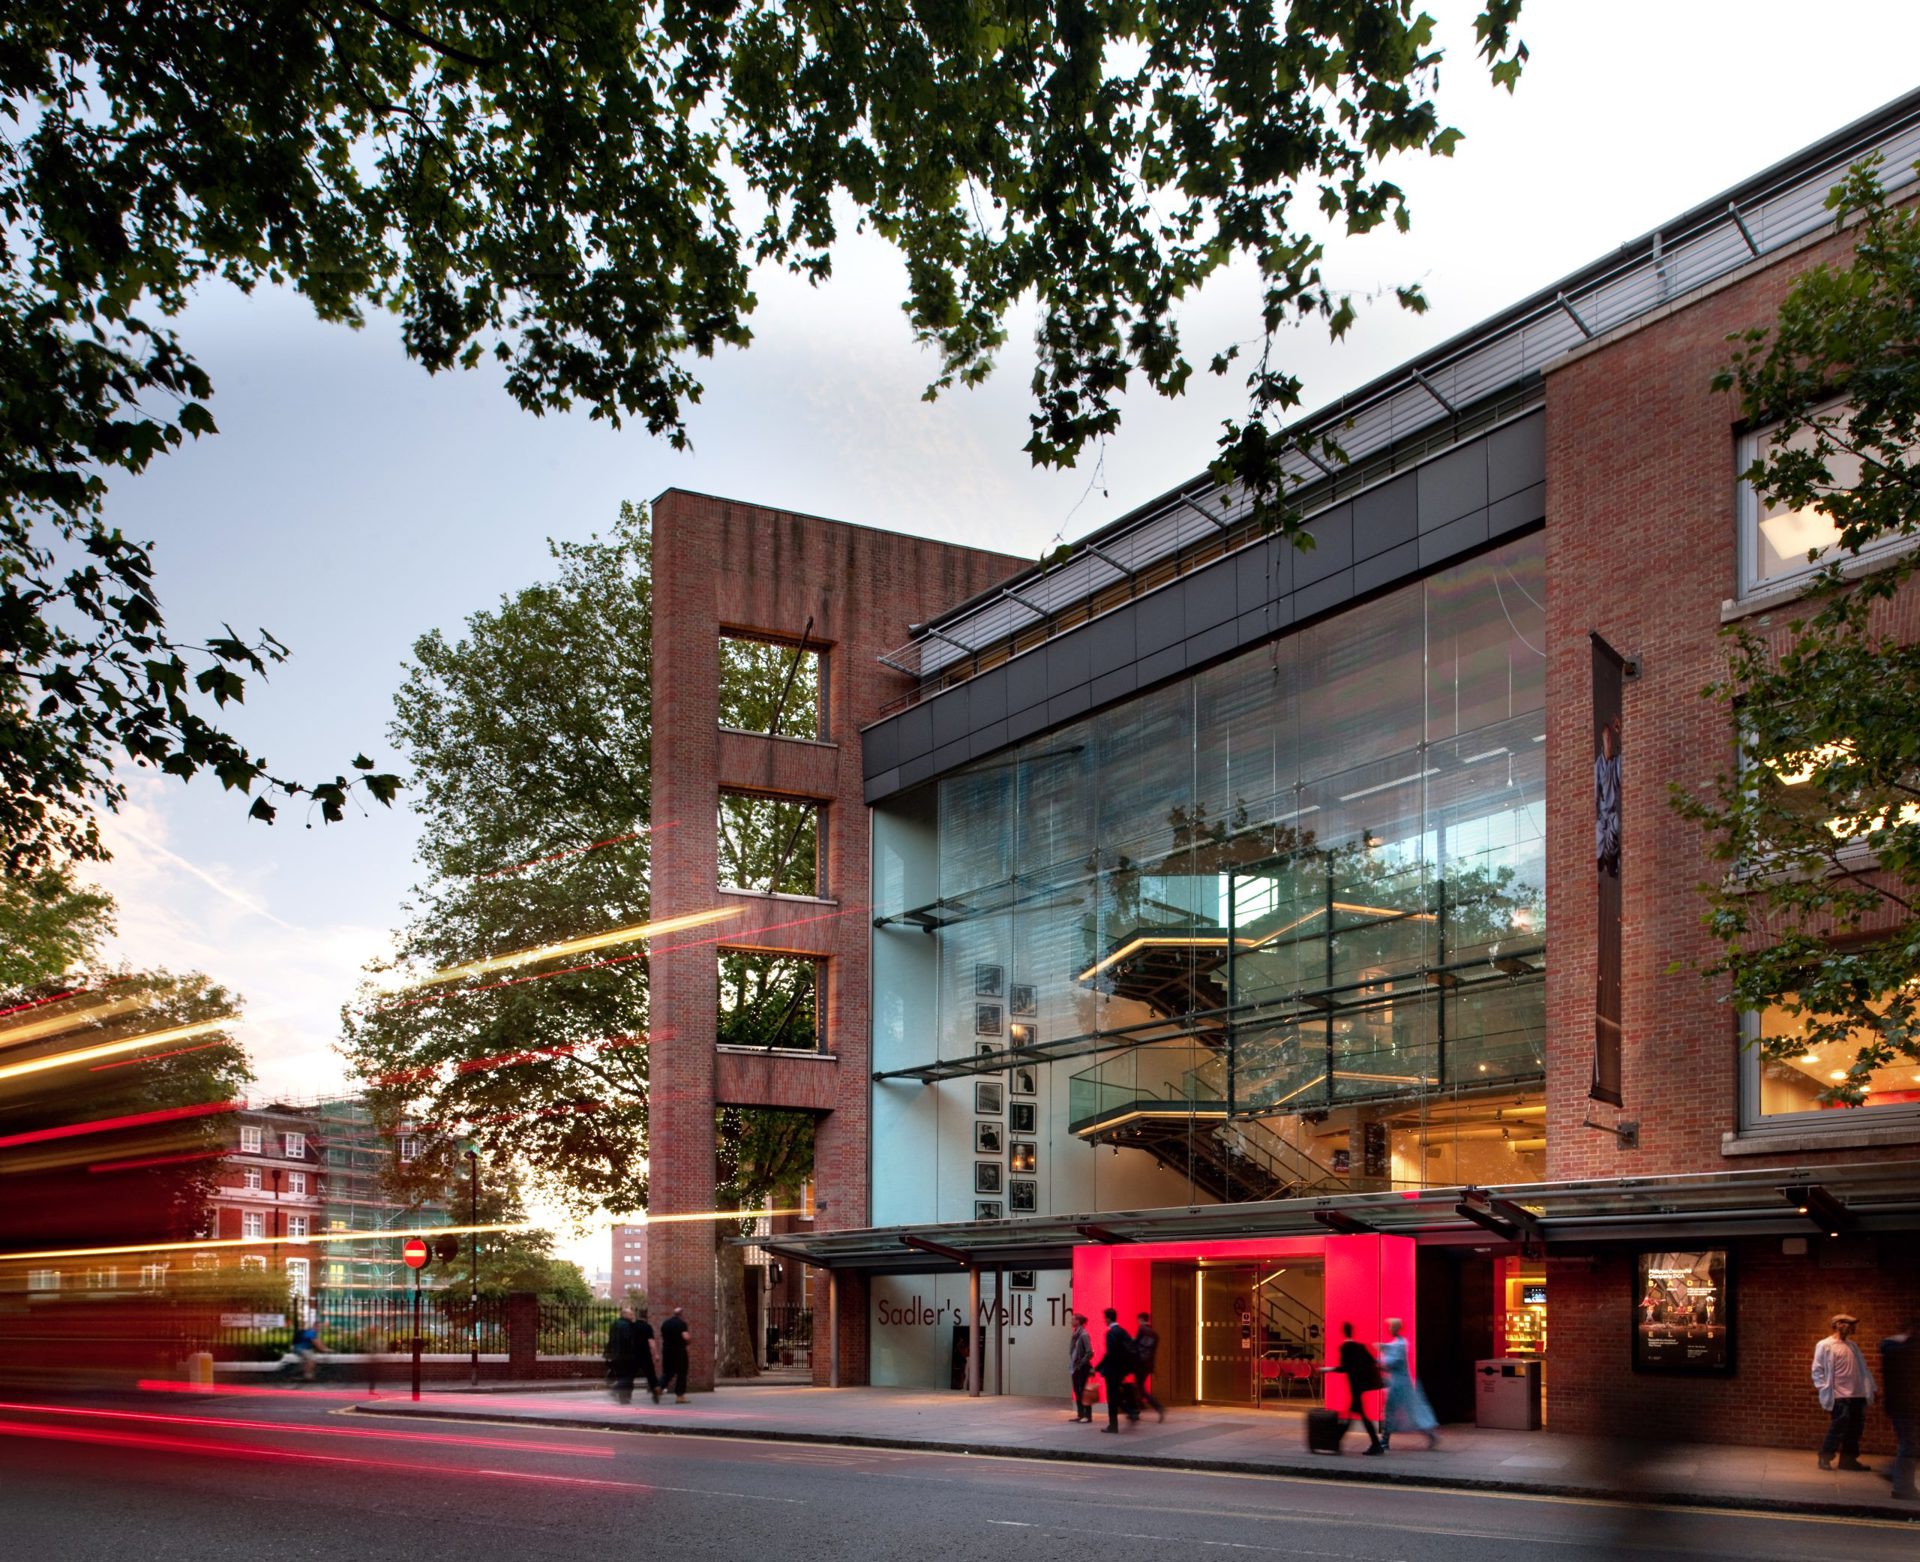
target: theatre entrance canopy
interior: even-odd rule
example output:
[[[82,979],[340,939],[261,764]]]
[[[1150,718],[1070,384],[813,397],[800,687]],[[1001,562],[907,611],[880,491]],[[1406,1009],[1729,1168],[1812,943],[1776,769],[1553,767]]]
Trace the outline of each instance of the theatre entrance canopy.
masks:
[[[1075,1253],[1139,1244],[1194,1247],[1194,1257],[1220,1243],[1348,1236],[1413,1238],[1419,1245],[1504,1243],[1570,1247],[1685,1237],[1800,1236],[1920,1230],[1920,1159],[1812,1169],[1778,1168],[1674,1177],[1465,1187],[966,1223],[878,1228],[752,1239],[759,1246],[795,1261],[833,1271],[872,1274],[938,1274],[963,1269],[1077,1269]]]

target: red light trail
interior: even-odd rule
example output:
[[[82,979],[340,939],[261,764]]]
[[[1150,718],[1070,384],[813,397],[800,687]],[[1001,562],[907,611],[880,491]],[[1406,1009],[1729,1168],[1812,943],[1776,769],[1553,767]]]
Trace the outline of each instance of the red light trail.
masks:
[[[89,1071],[94,1072],[145,1064],[165,1059],[183,1056],[218,1047],[229,1045],[227,1041],[215,1041],[191,1047],[110,1062],[91,1065]]]
[[[0,1149],[149,1125],[165,1122],[186,1120],[234,1111],[238,1107],[234,1100],[163,1109],[77,1124],[36,1130],[0,1137]]]
[[[517,874],[529,869],[644,837],[668,826],[644,826],[640,829],[593,843],[585,847],[568,849],[532,859],[516,865],[483,872],[474,876],[481,880]]]

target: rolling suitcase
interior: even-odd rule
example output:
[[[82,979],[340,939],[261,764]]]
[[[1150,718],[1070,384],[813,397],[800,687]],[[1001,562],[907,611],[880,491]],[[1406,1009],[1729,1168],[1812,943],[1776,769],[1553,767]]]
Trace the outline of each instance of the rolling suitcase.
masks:
[[[1310,1452],[1338,1453],[1343,1427],[1341,1417],[1334,1411],[1324,1408],[1315,1408],[1307,1411],[1306,1422],[1307,1445]]]

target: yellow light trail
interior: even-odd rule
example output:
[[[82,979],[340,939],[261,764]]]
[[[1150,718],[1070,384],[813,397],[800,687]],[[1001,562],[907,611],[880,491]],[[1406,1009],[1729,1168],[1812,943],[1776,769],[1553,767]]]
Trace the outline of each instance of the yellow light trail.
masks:
[[[455,1235],[512,1234],[545,1229],[539,1222],[508,1223],[314,1233],[307,1236],[216,1238],[80,1248],[40,1250],[0,1253],[0,1263],[76,1258],[110,1257],[146,1253],[311,1245],[384,1239],[399,1241]],[[804,1214],[800,1208],[765,1210],[724,1210],[663,1215],[641,1215],[636,1224],[682,1223]]]
[[[173,1041],[224,1030],[233,1022],[233,1016],[146,1034],[0,1066],[0,1080],[21,1076],[135,1051]]]
[[[705,911],[638,924],[577,939],[540,946],[436,971],[426,976],[382,989],[388,995],[560,957],[582,953],[622,943],[642,941],[663,934],[706,925],[743,914],[744,907],[719,907]]]
[[[10,1046],[41,1039],[147,1006],[149,1001],[147,995],[139,995],[78,1008],[69,1012],[0,1029],[0,1045]]]

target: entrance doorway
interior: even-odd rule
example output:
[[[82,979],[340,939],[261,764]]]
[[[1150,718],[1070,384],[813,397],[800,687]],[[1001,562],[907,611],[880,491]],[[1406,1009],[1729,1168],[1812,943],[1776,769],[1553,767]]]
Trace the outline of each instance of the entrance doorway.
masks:
[[[1326,1355],[1324,1261],[1318,1257],[1275,1257],[1268,1259],[1155,1261],[1151,1273],[1152,1306],[1161,1341],[1157,1366],[1158,1396],[1170,1403],[1267,1408],[1303,1408],[1319,1401],[1321,1371]]]

